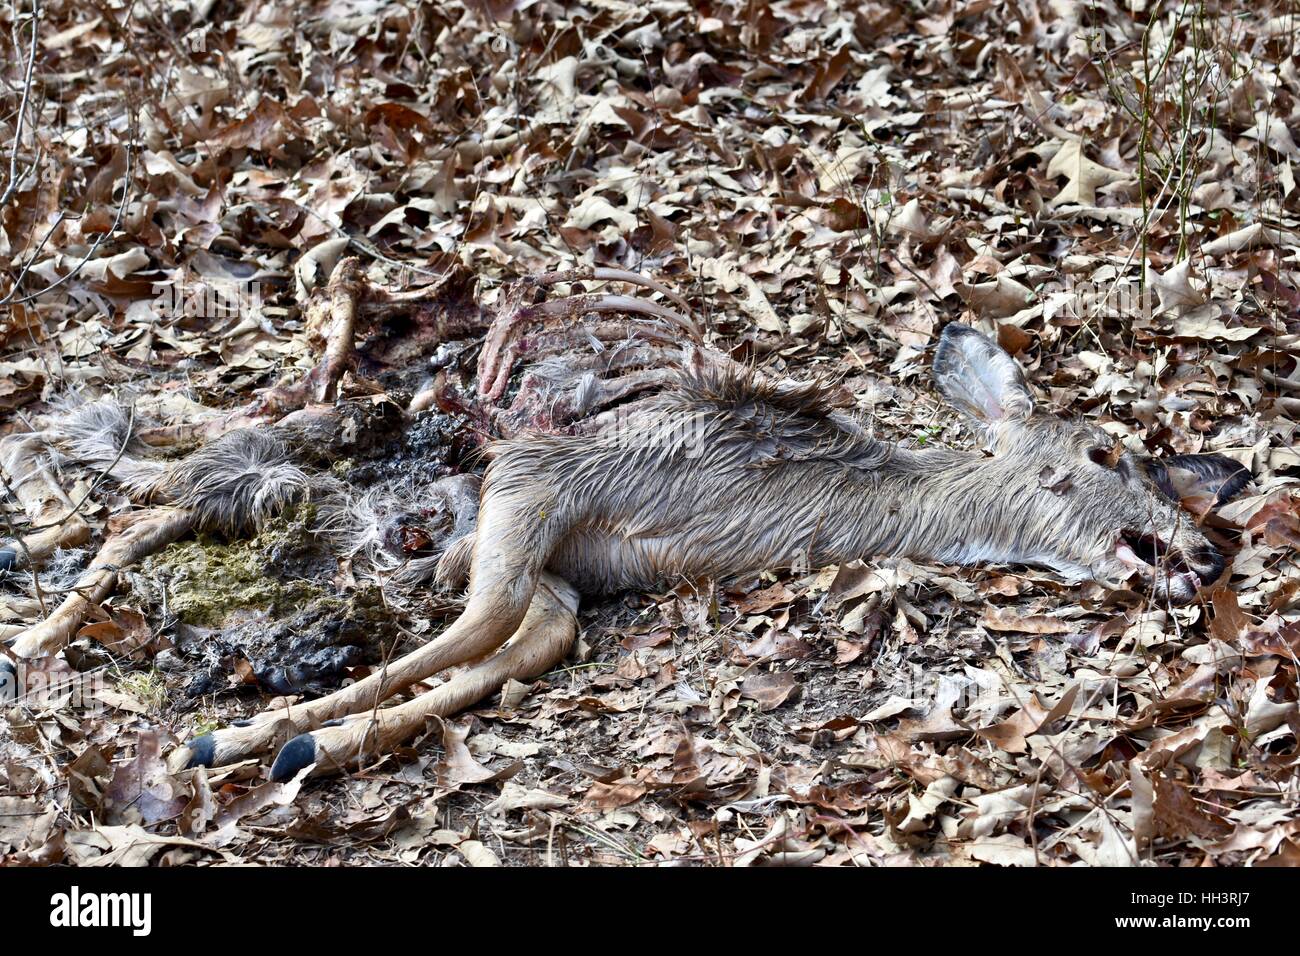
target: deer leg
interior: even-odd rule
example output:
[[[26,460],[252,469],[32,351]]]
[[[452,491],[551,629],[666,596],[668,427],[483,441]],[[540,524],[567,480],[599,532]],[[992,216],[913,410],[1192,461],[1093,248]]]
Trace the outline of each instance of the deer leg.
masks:
[[[189,493],[197,508],[158,509],[141,513],[125,529],[110,535],[91,567],[82,575],[73,591],[47,619],[12,638],[12,650],[23,658],[58,652],[70,641],[91,607],[107,598],[116,583],[119,570],[166,546],[212,516],[203,514],[202,501],[213,492],[208,477],[215,470],[194,456],[169,469],[173,477],[183,475],[189,478]],[[227,415],[207,420],[180,434],[165,436],[172,439],[224,436],[236,427],[281,419],[304,408],[312,394],[332,399],[352,355],[357,307],[364,283],[357,260],[347,259],[340,263],[330,283],[329,319],[323,357],[309,375],[294,386],[270,389],[251,405]],[[89,530],[79,518],[67,519],[74,507],[38,461],[36,467],[24,470],[15,493],[28,506],[34,478],[43,476],[61,500],[61,505],[46,503],[41,514],[62,506],[67,530],[34,543],[50,550],[55,542],[87,536]],[[253,508],[270,510],[292,495],[300,472],[286,467],[279,472],[262,470],[263,486]],[[0,448],[0,467],[14,475],[27,458],[37,455],[42,436],[33,435],[19,442],[10,441]],[[20,550],[16,542],[0,549],[0,570],[7,570],[17,563]],[[104,448],[99,456],[111,468],[122,455]],[[271,488],[268,477],[280,479],[280,484]],[[6,660],[0,667],[13,668]],[[210,458],[214,449],[205,450]]]
[[[116,584],[119,571],[158,551],[196,528],[218,526],[233,532],[279,511],[284,504],[306,495],[309,480],[301,470],[290,464],[280,439],[271,433],[230,434],[155,473],[148,470],[134,486],[128,473],[123,480],[123,489],[167,502],[174,506],[137,511],[113,524],[101,550],[61,604],[41,622],[6,638],[18,657],[35,657],[59,652],[71,641],[91,608],[108,598]],[[89,528],[68,510],[62,523],[26,540],[43,549],[48,543],[43,537],[88,536]],[[119,463],[110,447],[98,448],[90,441],[82,442],[82,457],[112,469]],[[320,426],[325,413],[309,409],[293,413],[284,420],[299,429]],[[0,669],[12,670],[14,665],[0,658]],[[0,551],[0,561],[8,551]]]
[[[448,716],[487,697],[511,679],[525,679],[543,673],[565,657],[577,636],[577,592],[563,580],[544,573],[523,621],[505,648],[449,678],[446,682],[403,703],[331,721],[317,729],[293,738],[279,752],[270,771],[271,781],[289,781],[305,766],[315,764],[314,774],[327,774],[380,756],[417,734],[431,717]]]
[[[499,648],[520,628],[534,599],[542,570],[561,527],[530,532],[528,518],[521,520],[515,508],[494,503],[490,492],[485,492],[475,536],[468,602],[460,617],[436,639],[376,671],[357,683],[291,709],[267,711],[248,722],[203,735],[184,746],[175,760],[187,766],[222,764],[273,747],[288,730],[304,735],[334,720],[376,708],[381,702],[446,668],[481,658]]]
[[[90,537],[91,529],[85,521],[75,515],[58,520],[57,524],[22,537],[0,547],[0,572],[22,567],[41,565],[55,550],[83,545]]]
[[[350,686],[310,702],[268,712],[192,740],[179,751],[174,763],[185,767],[222,765],[274,748],[296,733],[298,742],[311,737],[313,731],[345,718],[375,710],[381,702],[446,668],[482,657],[507,641],[521,627],[536,604],[551,604],[554,600],[534,595],[525,611],[513,625],[505,616],[492,620],[468,606],[460,618],[437,639]],[[307,745],[299,742],[296,752],[303,756]],[[298,764],[299,768],[314,760],[308,759]]]
[[[4,492],[12,495],[24,510],[35,529],[29,533],[0,544],[0,573],[24,566],[38,566],[58,548],[80,545],[90,537],[90,526],[75,513],[76,507],[50,472],[45,454],[43,432],[9,437],[0,442],[0,477]]]
[[[42,622],[19,633],[12,640],[11,650],[20,657],[36,657],[57,652],[67,645],[80,627],[90,609],[108,597],[116,583],[119,570],[159,550],[187,533],[193,525],[193,516],[184,509],[163,508],[146,511],[134,516],[130,525],[110,536],[92,564],[80,577],[72,592],[53,613]],[[14,670],[13,664],[0,657],[0,670]]]

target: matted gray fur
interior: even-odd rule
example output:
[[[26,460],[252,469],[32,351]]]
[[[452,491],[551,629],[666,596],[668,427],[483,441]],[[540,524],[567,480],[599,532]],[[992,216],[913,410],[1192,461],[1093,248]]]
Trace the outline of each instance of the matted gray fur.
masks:
[[[478,508],[480,478],[464,473],[425,483],[380,485],[354,495],[334,495],[323,501],[315,530],[327,537],[338,553],[353,559],[356,571],[374,574],[396,589],[395,597],[438,579],[445,587],[462,587],[468,570],[467,546],[472,542]],[[430,535],[428,556],[412,557],[404,552],[403,529],[414,525]],[[460,557],[443,558],[452,549]]]
[[[1097,426],[1040,412],[1016,362],[990,340],[968,327],[950,323],[943,331],[934,360],[934,383],[991,454],[942,448],[907,448],[876,440],[854,416],[835,410],[830,390],[817,383],[776,382],[700,352],[690,352],[675,386],[612,418],[595,436],[533,435],[492,443],[473,535],[474,479],[423,490],[428,502],[388,488],[349,498],[334,483],[322,526],[343,550],[410,585],[427,579],[438,555],[406,566],[390,536],[403,509],[437,505],[448,517],[439,578],[454,583],[472,571],[471,590],[495,589],[494,599],[522,614],[541,570],[551,571],[587,594],[646,587],[680,576],[720,576],[792,566],[817,567],[871,555],[904,556],[960,564],[1028,564],[1048,567],[1071,579],[1118,587],[1137,573],[1163,597],[1182,604],[1221,573],[1225,559],[1170,495],[1205,492],[1224,500],[1245,485],[1250,473],[1223,456],[1187,456],[1158,460],[1114,448],[1114,440]],[[99,401],[78,409],[60,425],[60,447],[69,457],[110,470],[131,496],[193,508],[203,524],[234,531],[255,525],[323,483],[294,464],[292,448],[273,428],[236,430],[176,462],[149,459],[131,442],[127,409]]]
[[[826,391],[814,385],[775,384],[731,366],[700,362],[684,371],[680,388],[661,394],[596,439],[555,436],[524,437],[492,445],[477,533],[490,552],[475,563],[503,561],[528,581],[542,566],[589,593],[647,586],[678,575],[725,575],[798,564],[812,568],[870,555],[898,555],[960,564],[1007,563],[1046,566],[1074,581],[1090,579],[1115,588],[1137,572],[1173,602],[1184,602],[1225,567],[1223,556],[1149,474],[1146,459],[1127,449],[1110,461],[1113,439],[1096,426],[1039,412],[1015,360],[978,332],[955,323],[944,329],[933,364],[937,389],[964,417],[992,455],[940,448],[910,449],[875,440],[854,418],[833,411]],[[1235,489],[1245,482],[1242,466],[1218,456],[1201,456],[1208,474],[1230,474]]]
[[[56,423],[51,437],[59,451],[69,459],[107,471],[133,500],[178,506],[194,512],[197,526],[235,533],[258,527],[290,504],[307,498],[313,486],[321,488],[321,478],[311,479],[295,461],[292,449],[282,436],[270,429],[238,429],[216,439],[181,459],[169,460],[148,457],[148,450],[134,439],[130,409],[108,398],[79,406]]]
[[[461,475],[411,487],[400,483],[374,487],[358,493],[329,475],[307,470],[298,463],[295,444],[302,437],[283,434],[275,427],[237,429],[178,459],[155,458],[133,435],[149,423],[135,420],[128,406],[108,398],[69,407],[47,435],[64,458],[108,472],[130,498],[143,503],[168,504],[192,510],[198,527],[235,534],[259,528],[290,504],[310,500],[319,506],[315,530],[339,554],[354,558],[357,572],[381,575],[395,590],[394,597],[434,580],[445,550],[472,535],[478,503],[478,476]],[[428,528],[437,538],[430,556],[410,559],[395,536],[406,523]],[[463,585],[467,562],[448,563],[450,586]]]

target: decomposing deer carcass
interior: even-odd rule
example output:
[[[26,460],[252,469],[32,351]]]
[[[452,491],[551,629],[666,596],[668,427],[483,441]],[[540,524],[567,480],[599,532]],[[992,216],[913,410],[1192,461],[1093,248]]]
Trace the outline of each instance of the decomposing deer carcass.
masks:
[[[602,383],[574,376],[547,392],[545,430],[528,429],[491,444],[473,523],[465,513],[436,564],[444,583],[469,582],[463,614],[438,637],[349,687],[192,740],[179,756],[189,764],[221,764],[282,745],[270,771],[273,780],[289,779],[310,765],[324,773],[381,753],[420,731],[428,718],[464,708],[506,683],[542,672],[564,657],[575,638],[578,595],[644,587],[681,575],[718,577],[797,564],[821,566],[873,555],[908,556],[961,564],[1018,563],[1046,566],[1075,581],[1092,580],[1112,588],[1140,575],[1162,599],[1182,604],[1224,571],[1224,557],[1173,499],[1174,484],[1225,500],[1250,478],[1239,464],[1215,455],[1141,459],[1092,425],[1035,411],[1031,393],[1015,361],[982,334],[954,323],[943,330],[934,358],[934,383],[990,453],[905,448],[877,440],[819,384],[773,381],[695,343],[684,349],[674,371],[649,362]],[[200,520],[248,521],[286,497],[300,480],[286,443],[268,452],[261,441],[227,436],[224,456],[241,455],[243,482],[204,452],[153,476],[138,477],[119,459],[111,470],[142,491],[163,495],[185,519],[154,533],[176,535]],[[521,320],[618,308],[665,320],[634,348],[656,350],[661,361],[690,322],[660,304],[623,296],[514,307],[489,333],[479,366],[480,395],[499,399]],[[468,666],[395,707],[378,705],[457,664]],[[19,653],[49,651],[54,641],[19,637]],[[601,414],[599,405],[650,389],[658,391]],[[563,329],[544,334],[570,343],[581,330]],[[558,383],[560,368],[541,362],[539,374]],[[89,456],[109,465],[104,445]],[[336,376],[347,356],[322,377]],[[504,410],[494,421],[517,422]],[[517,417],[528,399],[512,404]]]
[[[178,424],[154,424],[114,401],[92,403],[48,416],[41,430],[14,433],[0,440],[0,473],[30,521],[27,535],[0,544],[0,572],[41,564],[58,547],[81,543],[90,529],[53,476],[53,459],[64,458],[98,468],[137,501],[156,506],[117,518],[95,561],[71,587],[69,596],[37,626],[4,635],[19,659],[59,652],[80,626],[89,610],[111,593],[121,570],[194,530],[217,529],[233,534],[255,527],[288,504],[309,496],[337,507],[341,486],[319,467],[403,425],[365,402],[335,402],[338,381],[348,367],[363,359],[378,367],[425,365],[426,350],[456,340],[484,341],[477,394],[467,401],[436,376],[411,400],[406,419],[437,402],[466,414],[483,437],[509,436],[522,428],[578,430],[609,403],[626,400],[665,381],[671,346],[699,336],[691,320],[659,302],[627,295],[580,294],[541,302],[548,288],[581,280],[619,281],[643,286],[684,304],[660,284],[639,274],[604,268],[544,274],[519,281],[493,310],[474,303],[464,271],[449,269],[438,284],[401,294],[373,288],[362,277],[356,259],[340,262],[326,290],[307,305],[308,323],[322,343],[322,357],[308,375],[266,389],[249,403],[228,413],[193,405],[189,419]],[[522,355],[535,361],[510,404],[500,404],[509,370]],[[575,330],[573,318],[613,312],[645,316],[641,321],[600,322]],[[431,490],[445,508],[465,497],[464,488],[454,482]],[[599,353],[565,363],[548,359],[577,343]],[[202,447],[184,458],[157,458],[148,453],[197,443]],[[356,528],[351,513],[343,537]],[[0,656],[0,668],[14,669]]]

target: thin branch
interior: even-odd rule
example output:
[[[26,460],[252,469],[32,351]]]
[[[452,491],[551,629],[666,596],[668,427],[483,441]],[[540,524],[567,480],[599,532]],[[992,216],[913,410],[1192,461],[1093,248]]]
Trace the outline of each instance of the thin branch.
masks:
[[[61,212],[59,219],[46,235],[35,253],[20,273],[10,293],[0,300],[0,305],[17,304],[25,304],[51,291],[69,281],[77,275],[108,237],[117,231],[130,199],[134,152],[135,124],[135,112],[131,109],[131,135],[126,144],[127,153],[123,187],[123,197],[110,228],[98,234],[87,253],[73,269],[45,287],[21,298],[13,298],[21,287],[21,282],[34,263],[37,255],[54,230],[68,216]]]
[[[25,72],[23,90],[16,121],[15,133],[10,155],[8,180],[4,193],[0,195],[0,207],[4,206],[10,199],[17,186],[17,163],[31,90],[39,29],[40,0],[34,0],[31,15],[31,40]]]

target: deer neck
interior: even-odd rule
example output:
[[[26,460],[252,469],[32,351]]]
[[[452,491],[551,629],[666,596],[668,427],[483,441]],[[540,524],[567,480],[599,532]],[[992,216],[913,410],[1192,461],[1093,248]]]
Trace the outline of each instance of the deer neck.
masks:
[[[840,503],[849,519],[834,546],[840,561],[851,557],[886,556],[926,559],[955,564],[1027,560],[1032,556],[1024,554],[1025,516],[1016,510],[1013,492],[1008,491],[1011,467],[1004,461],[978,453],[943,449],[905,449],[897,446],[887,460],[848,491],[853,500]]]

